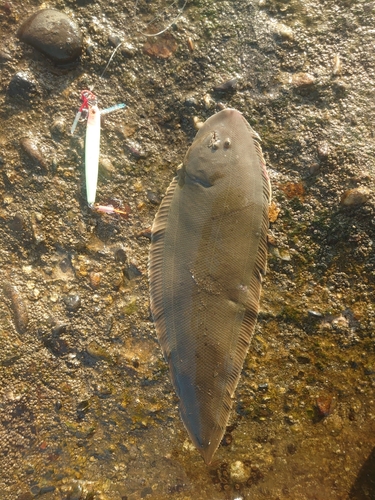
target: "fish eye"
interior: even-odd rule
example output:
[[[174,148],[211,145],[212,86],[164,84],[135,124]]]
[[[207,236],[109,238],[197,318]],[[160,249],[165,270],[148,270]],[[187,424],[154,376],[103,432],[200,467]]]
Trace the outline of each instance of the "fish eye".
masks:
[[[230,138],[226,138],[224,142],[224,148],[227,149],[231,146],[231,142]]]

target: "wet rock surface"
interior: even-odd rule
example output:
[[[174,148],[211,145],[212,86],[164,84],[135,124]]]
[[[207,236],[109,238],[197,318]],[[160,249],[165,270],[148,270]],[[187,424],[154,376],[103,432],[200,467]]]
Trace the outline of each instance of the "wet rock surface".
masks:
[[[60,11],[52,9],[44,9],[34,13],[22,24],[17,33],[20,40],[30,45],[57,63],[62,64],[74,62],[81,54],[82,50],[82,36],[78,25],[68,16]]]
[[[9,83],[8,88],[8,96],[15,98],[27,99],[34,96],[37,92],[37,86],[35,81],[32,76],[28,72],[24,71],[20,71],[13,75]]]
[[[170,29],[178,48],[166,59],[143,54],[146,26],[155,13],[149,12],[150,3],[140,1],[134,18],[134,2],[52,3],[76,21],[92,51],[82,55],[80,66],[63,70],[19,47],[15,31],[36,9],[33,1],[4,3],[0,22],[3,50],[12,56],[1,61],[0,202],[0,489],[3,500],[81,498],[98,500],[188,498],[214,500],[253,499],[363,499],[363,492],[372,496],[375,440],[374,253],[375,233],[373,99],[375,61],[373,23],[374,1],[274,0],[188,3],[181,18]],[[264,279],[260,317],[235,398],[230,427],[211,467],[206,467],[189,441],[176,409],[177,404],[149,313],[147,270],[150,227],[161,199],[196,132],[195,126],[226,105],[241,110],[261,137],[273,189],[273,201],[268,272]],[[86,206],[83,169],[85,123],[79,123],[74,137],[68,133],[79,105],[80,91],[93,85],[101,109],[123,101],[128,108],[107,116],[102,128],[101,149],[104,169],[99,174],[97,202],[129,207],[129,216],[94,212]],[[34,83],[21,99],[7,90],[18,73],[28,74],[20,79]],[[20,144],[24,137],[32,138],[49,169],[44,170]],[[108,40],[113,33],[131,47],[132,57],[119,48],[104,75],[100,78],[114,48]],[[213,90],[237,78],[236,87]]]

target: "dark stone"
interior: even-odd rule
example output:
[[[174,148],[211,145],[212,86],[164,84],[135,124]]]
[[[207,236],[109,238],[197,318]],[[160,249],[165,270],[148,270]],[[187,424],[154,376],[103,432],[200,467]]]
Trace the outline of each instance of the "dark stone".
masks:
[[[64,333],[66,333],[67,325],[68,324],[63,323],[59,323],[55,325],[54,325],[52,329],[52,335],[54,336],[58,336]]]
[[[58,64],[64,64],[73,62],[82,54],[82,36],[79,28],[77,24],[65,14],[57,10],[51,9],[44,9],[36,12],[27,19],[18,30],[17,35],[20,40],[30,45]]]
[[[56,488],[53,486],[45,486],[40,489],[40,493],[38,494],[42,495],[50,492],[54,492]]]
[[[296,445],[292,443],[291,443],[287,445],[287,452],[292,455],[296,453],[297,449]]]
[[[9,225],[12,230],[16,232],[22,232],[26,231],[27,223],[24,217],[21,213],[16,213],[13,218],[13,219],[10,220]]]
[[[40,491],[40,487],[37,485],[33,485],[32,487],[31,485],[30,491],[33,496],[35,496],[39,495]]]
[[[121,53],[126,57],[130,58],[134,57],[136,53],[136,49],[131,43],[127,42],[123,42],[120,49]]]
[[[143,489],[141,493],[141,498],[146,498],[146,496],[151,495],[152,495],[153,491],[151,487],[147,487]]]
[[[154,192],[150,190],[148,190],[147,193],[147,197],[150,202],[155,205],[159,205],[161,201],[161,200],[157,193]]]
[[[111,239],[118,231],[118,226],[114,220],[110,221],[109,219],[104,219],[100,218],[99,220],[98,218],[96,230],[98,238],[103,241],[107,241]]]
[[[296,356],[296,360],[301,364],[309,364],[311,362],[309,357],[305,356]]]
[[[37,87],[35,82],[27,72],[22,71],[15,74],[12,78],[9,84],[8,89],[8,95],[12,97],[19,97],[25,99],[37,93]]]
[[[124,273],[125,277],[129,280],[132,280],[141,276],[142,274],[142,272],[133,264],[131,263],[127,265],[128,266],[124,269]]]
[[[235,78],[225,81],[218,85],[214,87],[214,91],[219,92],[232,92],[236,90],[238,82],[238,78]]]
[[[90,404],[88,400],[87,400],[80,402],[77,406],[77,417],[78,421],[79,421],[83,420],[85,416],[88,412],[90,408]]]
[[[70,295],[63,298],[64,302],[67,308],[70,312],[76,312],[79,308],[81,305],[81,300],[79,296],[75,294],[72,295]]]
[[[116,261],[121,263],[125,263],[127,258],[125,250],[121,248],[119,248],[115,253],[115,257]]]
[[[109,43],[114,47],[117,47],[121,42],[121,40],[117,35],[111,34],[108,38]]]
[[[60,261],[59,266],[60,268],[63,273],[66,273],[72,269],[71,263],[68,257],[65,257]]]
[[[229,433],[225,433],[222,439],[221,444],[223,446],[228,446],[232,443],[233,439],[232,435]]]

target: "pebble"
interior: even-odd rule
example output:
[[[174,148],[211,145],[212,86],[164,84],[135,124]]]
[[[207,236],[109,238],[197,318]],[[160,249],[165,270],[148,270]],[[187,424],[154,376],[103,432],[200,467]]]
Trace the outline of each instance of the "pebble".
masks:
[[[108,37],[108,42],[114,47],[116,47],[121,44],[121,40],[119,36],[118,35],[110,34]]]
[[[193,96],[187,96],[185,100],[185,106],[189,107],[193,107],[197,106],[197,101],[195,97]]]
[[[30,138],[26,137],[20,140],[20,144],[23,150],[27,155],[34,165],[41,166],[44,171],[48,170],[46,162],[43,155],[34,140]]]
[[[316,319],[321,319],[323,317],[322,313],[319,312],[314,310],[308,310],[308,315],[313,318]]]
[[[193,119],[193,123],[196,130],[198,130],[203,126],[204,122],[200,120],[197,116],[194,116]]]
[[[120,49],[121,53],[125,56],[129,58],[131,58],[135,56],[137,51],[136,47],[129,42],[123,42]]]
[[[334,402],[333,397],[334,396],[325,394],[320,396],[316,399],[316,407],[319,417],[326,417],[331,414],[334,408]]]
[[[9,225],[12,231],[16,233],[27,233],[27,229],[28,225],[27,221],[24,216],[20,213],[16,212],[14,216],[9,222]]]
[[[16,97],[24,99],[28,99],[29,98],[37,93],[37,87],[36,83],[28,72],[24,71],[20,71],[15,74],[12,78],[8,86],[8,95],[12,97]]]
[[[41,488],[39,494],[40,496],[45,494],[50,493],[55,491],[56,487],[52,486],[46,486]]]
[[[13,312],[16,329],[18,333],[24,333],[27,328],[29,319],[26,305],[21,295],[18,291],[17,288],[10,283],[6,281],[3,284],[3,291],[5,296],[10,302],[10,307]]]
[[[33,496],[36,496],[40,494],[40,487],[37,485],[33,485],[32,487],[31,485],[30,491]]]
[[[64,134],[66,130],[66,123],[64,119],[60,117],[55,119],[51,125],[50,129],[52,137],[57,139],[61,139]]]
[[[310,165],[309,170],[309,174],[313,176],[318,174],[319,173],[321,169],[321,165],[317,163],[314,163]]]
[[[361,205],[367,202],[369,198],[371,193],[370,189],[363,187],[356,187],[358,188],[351,189],[344,192],[340,200],[340,204],[344,206],[356,206]]]
[[[82,52],[82,36],[79,27],[72,19],[62,12],[54,9],[44,9],[38,11],[33,14],[22,24],[17,33],[18,38],[23,42],[30,45],[58,64],[65,64],[70,63],[78,59]]]
[[[73,295],[65,296],[63,299],[67,309],[71,312],[75,312],[80,308],[81,304],[81,300],[79,296],[80,295],[74,294]]]
[[[142,276],[142,272],[137,268],[135,264],[131,263],[129,263],[125,268],[123,272],[124,272],[124,274],[128,280],[132,280],[141,276]]]
[[[32,213],[31,218],[31,226],[32,234],[34,242],[38,245],[44,241],[45,241],[45,237],[44,233],[41,229],[40,224],[39,226],[40,220],[38,220],[38,216],[36,213]]]
[[[147,156],[145,152],[144,152],[139,144],[133,141],[127,141],[125,144],[126,147],[134,157],[137,160],[143,158],[145,158]]]
[[[59,267],[62,273],[67,273],[72,270],[72,266],[69,257],[64,257],[59,263]]]
[[[334,436],[335,436],[339,435],[342,431],[343,427],[343,422],[342,418],[338,415],[337,414],[333,414],[324,419],[323,424],[325,427],[327,432]]]
[[[337,76],[341,74],[342,70],[342,64],[341,59],[339,54],[335,54],[333,58],[332,65],[332,74],[333,76]]]
[[[67,328],[67,324],[65,323],[58,323],[54,325],[52,329],[52,335],[56,337],[56,336],[60,336],[62,334],[66,332]]]
[[[292,82],[294,86],[299,88],[303,88],[311,86],[315,83],[316,80],[314,76],[308,73],[302,72],[300,72],[292,75]]]
[[[271,202],[268,213],[269,221],[272,223],[274,223],[277,219],[280,212],[280,208],[277,206],[275,202]]]
[[[89,278],[90,286],[94,289],[100,288],[99,287],[101,282],[101,273],[95,272],[90,272],[89,274]]]
[[[193,52],[195,49],[195,45],[193,39],[190,37],[188,37],[187,40],[187,44],[190,52]]]
[[[100,174],[104,176],[106,178],[110,178],[116,171],[115,167],[110,159],[106,157],[102,157],[99,162]]]
[[[282,23],[277,23],[276,28],[276,32],[280,37],[281,38],[285,40],[293,40],[294,38],[294,33],[292,29],[288,26]]]
[[[102,384],[98,384],[94,386],[95,394],[99,396],[98,397],[102,399],[106,398],[112,394],[112,390],[111,387]]]
[[[238,79],[237,78],[234,78],[227,80],[218,85],[214,87],[214,91],[219,92],[228,92],[235,91],[237,87],[238,81]]]
[[[161,202],[160,196],[156,193],[154,191],[148,190],[147,193],[147,198],[150,202],[151,203],[155,205],[159,205]]]
[[[246,468],[243,462],[238,460],[230,464],[230,476],[233,481],[240,482],[244,482],[248,478],[249,472],[247,466]]]
[[[90,404],[89,400],[85,400],[87,401],[81,401],[77,406],[77,420],[80,421],[84,419],[86,414],[89,412],[90,408]],[[80,432],[80,434],[76,437],[83,437]]]
[[[4,63],[12,60],[12,56],[6,49],[2,48],[1,50],[0,48],[0,63]]]
[[[322,160],[327,160],[331,152],[331,148],[328,142],[320,142],[317,147],[317,151],[319,159]]]
[[[148,239],[151,240],[151,227],[147,227],[149,228],[144,229],[137,234],[137,238],[143,237]]]
[[[205,107],[207,110],[211,108],[215,105],[215,101],[212,98],[210,94],[206,94],[203,96],[203,100]]]
[[[125,263],[127,259],[127,256],[125,250],[122,248],[118,248],[115,252],[115,260],[120,263]]]

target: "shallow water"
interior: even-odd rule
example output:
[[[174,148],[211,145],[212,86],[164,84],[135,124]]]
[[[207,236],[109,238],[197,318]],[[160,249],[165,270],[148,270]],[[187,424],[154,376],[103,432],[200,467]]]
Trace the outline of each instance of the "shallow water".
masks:
[[[50,5],[74,17],[84,35],[85,51],[79,65],[61,69],[15,38],[18,24],[40,6],[37,2],[3,4],[0,33],[6,57],[1,59],[0,210],[2,299],[0,303],[0,441],[2,498],[24,500],[40,496],[46,499],[283,499],[375,499],[375,477],[374,220],[374,72],[375,68],[373,20],[375,5],[372,1],[189,1],[182,16],[158,46],[141,34],[150,16],[145,4],[140,3],[138,17],[133,20],[134,2],[54,2]],[[150,317],[147,274],[148,234],[157,206],[195,134],[194,121],[203,121],[224,105],[240,109],[260,136],[274,191],[268,269],[264,282],[260,316],[235,398],[230,427],[211,467],[207,467],[190,443],[178,414],[177,403]],[[97,202],[125,207],[130,217],[92,212],[86,205],[83,170],[85,124],[80,124],[73,138],[69,131],[80,102],[80,90],[93,85],[101,108],[125,101],[128,109],[108,115],[102,128],[101,163]],[[37,92],[26,99],[8,95],[9,82],[18,71],[29,71]],[[339,202],[345,191],[362,187],[370,190],[367,203],[345,206]],[[119,49],[104,76],[100,78],[113,49],[114,36],[129,44],[124,52]],[[43,160],[33,160],[21,144],[25,136],[36,143]],[[237,76],[237,87],[221,91],[213,88]],[[154,55],[169,53],[166,59]]]

